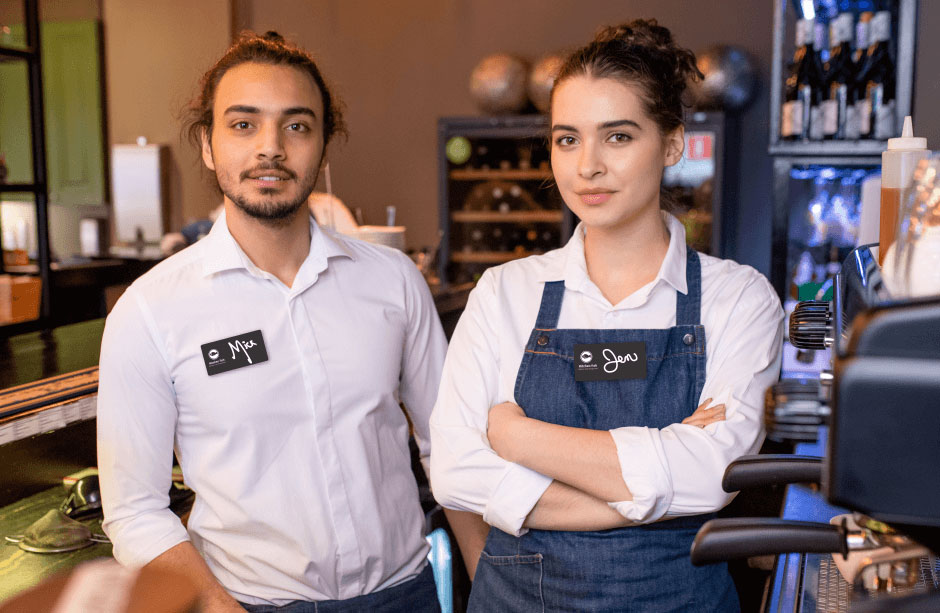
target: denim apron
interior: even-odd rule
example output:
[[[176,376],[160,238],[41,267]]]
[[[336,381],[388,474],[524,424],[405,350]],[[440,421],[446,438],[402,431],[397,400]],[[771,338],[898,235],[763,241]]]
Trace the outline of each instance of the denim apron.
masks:
[[[469,604],[471,612],[604,611],[704,612],[740,610],[736,592],[725,563],[693,568],[688,554],[699,526],[715,515],[711,513],[604,531],[581,532],[532,530],[517,538],[492,527],[477,569]],[[676,292],[676,326],[669,329],[556,329],[565,288],[563,281],[546,282],[536,323],[528,341],[515,384],[515,399],[529,417],[560,425],[601,430],[632,426],[660,428],[680,422],[695,411],[705,380],[705,333],[700,321],[701,297],[701,272],[698,254],[689,248],[686,269],[688,293]],[[598,381],[576,381],[574,374],[574,345],[585,343],[615,343],[644,341],[647,354],[647,378]]]

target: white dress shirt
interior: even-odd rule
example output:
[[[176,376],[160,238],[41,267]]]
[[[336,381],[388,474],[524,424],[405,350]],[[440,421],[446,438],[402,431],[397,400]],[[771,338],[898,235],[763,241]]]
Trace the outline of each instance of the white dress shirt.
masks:
[[[387,588],[417,575],[427,562],[424,523],[408,449],[409,426],[398,401],[407,406],[426,472],[429,452],[428,422],[447,345],[428,287],[412,262],[401,252],[328,233],[311,221],[311,247],[290,288],[253,265],[231,236],[223,214],[207,237],[155,267],[129,287],[108,318],[102,343],[98,405],[98,451],[106,530],[114,545],[115,558],[126,565],[142,566],[178,543],[191,539],[215,576],[236,599],[251,604],[349,598]],[[260,329],[269,359],[209,377],[201,345]],[[167,507],[174,447],[186,482],[198,494],[186,529]]]
[[[564,280],[566,286],[557,328],[598,329],[665,329],[675,325],[677,291],[687,293],[685,230],[676,217],[663,213],[670,235],[669,247],[656,279],[612,306],[588,276],[584,253],[583,228],[579,225],[566,247],[486,270],[474,291],[451,339],[440,390],[431,421],[433,491],[442,506],[479,513],[493,526],[513,535],[524,534],[523,522],[551,481],[549,477],[500,458],[490,447],[486,436],[487,413],[493,405],[514,400],[514,387],[524,348],[536,320],[545,281]],[[671,516],[698,514],[720,509],[732,498],[719,486],[725,467],[737,457],[757,451],[763,439],[762,416],[764,391],[779,375],[783,312],[771,284],[753,268],[701,254],[702,317],[706,338],[706,379],[700,401],[710,398],[727,406],[726,420],[704,428],[679,424],[663,428],[625,427],[612,430],[624,481],[634,500],[611,503],[623,516],[640,524]]]

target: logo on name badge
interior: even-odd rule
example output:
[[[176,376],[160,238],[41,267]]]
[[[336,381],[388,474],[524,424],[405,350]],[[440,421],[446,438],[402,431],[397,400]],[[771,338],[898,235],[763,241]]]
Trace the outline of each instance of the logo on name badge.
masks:
[[[594,381],[636,379],[644,379],[647,375],[647,356],[645,342],[626,342],[617,343],[574,344],[574,353],[579,356],[580,362],[574,364],[576,381]]]
[[[208,375],[211,376],[267,361],[268,357],[261,330],[258,330],[203,344],[201,348]]]

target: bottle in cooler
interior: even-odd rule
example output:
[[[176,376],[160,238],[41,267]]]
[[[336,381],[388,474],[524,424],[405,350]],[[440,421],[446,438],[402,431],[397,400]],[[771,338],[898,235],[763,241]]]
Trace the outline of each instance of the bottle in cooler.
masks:
[[[859,88],[864,96],[859,115],[861,137],[879,140],[885,140],[896,135],[895,99],[896,91],[896,77],[895,66],[890,53],[891,15],[890,11],[879,11],[872,17],[870,27],[870,42],[862,67],[859,72]]]
[[[809,136],[810,140],[820,140],[824,139],[823,104],[828,98],[828,92],[825,86],[825,73],[822,60],[822,52],[826,47],[827,28],[822,22],[814,22],[814,32],[813,53],[818,72],[816,84],[813,89],[814,96],[810,114],[810,123]]]
[[[830,55],[826,67],[824,100],[821,105],[823,137],[827,139],[847,139],[847,128],[848,110],[854,102],[852,98],[855,92],[855,68],[851,56],[851,47],[853,18],[851,13],[843,12],[830,22]]]
[[[785,101],[782,107],[781,120],[781,136],[785,139],[807,140],[809,136],[811,111],[822,80],[822,68],[813,46],[814,36],[814,20],[804,19],[797,22],[796,29],[796,50],[790,73],[786,81]]]

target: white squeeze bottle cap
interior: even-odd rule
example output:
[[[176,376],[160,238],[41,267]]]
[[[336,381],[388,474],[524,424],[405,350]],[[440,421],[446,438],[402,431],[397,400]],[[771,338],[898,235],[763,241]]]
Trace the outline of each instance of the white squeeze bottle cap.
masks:
[[[913,171],[918,161],[928,155],[927,139],[922,137],[914,137],[911,117],[907,116],[904,121],[902,136],[888,139],[887,148],[882,154],[882,187],[900,189],[907,187],[910,183]]]
[[[913,137],[912,117],[909,115],[904,118],[903,128],[901,137],[890,138],[887,142],[887,150],[927,150],[927,139],[924,137]]]

